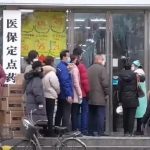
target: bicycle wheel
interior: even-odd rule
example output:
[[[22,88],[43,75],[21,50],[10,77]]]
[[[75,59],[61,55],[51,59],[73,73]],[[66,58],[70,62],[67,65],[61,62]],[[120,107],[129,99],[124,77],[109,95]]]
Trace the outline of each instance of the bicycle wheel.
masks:
[[[63,142],[59,149],[60,150],[86,150],[86,146],[84,142],[83,142],[79,139],[71,138],[73,139],[67,139],[64,141]]]
[[[12,147],[11,150],[37,150],[36,147],[36,145],[31,141],[27,140],[23,140],[19,142]]]

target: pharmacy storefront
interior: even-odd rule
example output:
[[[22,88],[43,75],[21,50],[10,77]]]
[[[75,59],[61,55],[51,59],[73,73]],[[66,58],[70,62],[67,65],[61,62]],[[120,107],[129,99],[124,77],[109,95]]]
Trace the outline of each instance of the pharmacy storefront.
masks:
[[[103,2],[96,0],[94,2],[84,1],[82,2],[78,0],[76,1],[72,0],[72,4],[67,0],[62,1],[56,0],[54,3],[47,0],[37,3],[33,0],[26,0],[26,3],[22,3],[18,0],[14,1],[8,0],[0,0],[0,6],[0,53],[3,59],[3,64],[4,68],[7,72],[8,80],[9,83],[13,83],[13,76],[18,73],[23,72],[24,68],[23,58],[25,58],[30,50],[34,49],[38,51],[41,57],[50,55],[55,57],[57,62],[59,58],[59,54],[62,49],[68,49],[71,51],[77,46],[81,46],[83,50],[83,57],[88,68],[93,62],[93,55],[102,53],[106,54],[107,62],[107,68],[110,79],[110,93],[111,97],[108,103],[107,120],[107,130],[110,131],[116,130],[116,128],[113,124],[113,106],[115,106],[114,96],[116,91],[115,91],[114,87],[116,83],[115,80],[122,67],[125,60],[129,60],[131,62],[136,59],[140,60],[146,73],[147,83],[147,87],[150,88],[150,70],[149,66],[150,52],[150,14],[149,10],[150,6],[150,2],[145,0],[141,1],[139,0],[135,1],[131,0],[129,2],[116,0],[106,0]]]

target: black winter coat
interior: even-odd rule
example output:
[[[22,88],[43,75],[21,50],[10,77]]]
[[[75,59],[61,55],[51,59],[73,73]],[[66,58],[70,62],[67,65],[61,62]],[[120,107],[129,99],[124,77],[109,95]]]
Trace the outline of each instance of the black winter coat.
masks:
[[[125,108],[135,108],[139,105],[137,93],[137,78],[135,73],[130,70],[122,70],[119,76],[119,101],[123,104],[121,105]]]

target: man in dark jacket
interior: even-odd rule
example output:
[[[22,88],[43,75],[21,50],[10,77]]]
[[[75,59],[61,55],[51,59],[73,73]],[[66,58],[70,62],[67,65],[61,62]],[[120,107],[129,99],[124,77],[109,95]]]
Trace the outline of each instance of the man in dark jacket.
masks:
[[[56,126],[60,126],[62,120],[62,126],[68,127],[69,130],[69,124],[71,111],[71,107],[73,94],[73,90],[72,83],[71,74],[69,73],[68,64],[70,62],[70,58],[69,51],[67,50],[60,52],[60,58],[61,60],[57,67],[57,74],[60,84],[60,93],[58,97],[57,111],[56,113],[55,124]]]
[[[137,87],[137,79],[136,74],[132,71],[131,70],[131,65],[129,64],[125,64],[125,70],[122,70],[119,75],[119,84],[118,82],[119,88],[119,100],[122,104],[123,110],[123,122],[124,134],[126,135],[130,135],[130,137],[133,133],[134,124],[136,109],[139,104],[138,104]]]
[[[105,111],[106,101],[106,97],[108,97],[109,91],[109,81],[105,67],[104,68],[105,62],[105,56],[103,55],[96,55],[94,64],[88,69],[89,80],[90,86],[89,103],[89,134],[93,136],[97,135],[102,136],[100,135],[104,135],[104,129]]]

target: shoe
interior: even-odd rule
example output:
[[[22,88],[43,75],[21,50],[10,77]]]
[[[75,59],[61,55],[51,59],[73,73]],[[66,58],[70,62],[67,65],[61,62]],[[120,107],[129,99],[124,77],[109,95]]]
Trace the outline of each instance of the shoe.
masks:
[[[93,132],[93,136],[98,137],[99,136],[98,132]]]
[[[135,130],[134,135],[140,136],[144,135],[144,132],[140,131],[142,132],[136,131]]]
[[[124,135],[125,137],[129,137],[131,135],[129,133],[125,133]]]
[[[129,132],[124,132],[124,136],[129,136],[130,135]]]
[[[90,134],[89,132],[87,136],[91,136],[98,137],[99,136],[97,132],[90,132]]]
[[[100,134],[99,136],[110,136],[108,134],[102,133],[104,134]]]
[[[83,136],[88,136],[89,135],[87,131],[83,131],[85,132],[81,132]]]

